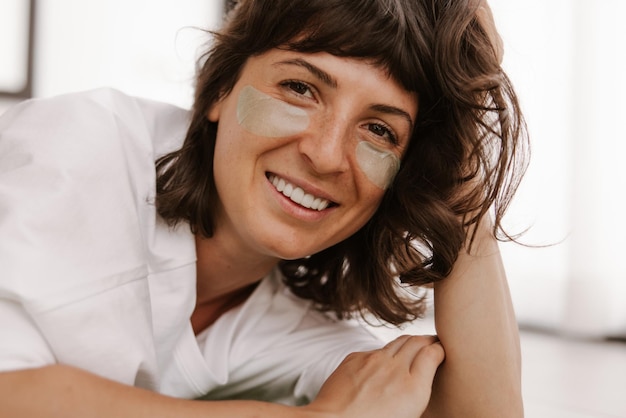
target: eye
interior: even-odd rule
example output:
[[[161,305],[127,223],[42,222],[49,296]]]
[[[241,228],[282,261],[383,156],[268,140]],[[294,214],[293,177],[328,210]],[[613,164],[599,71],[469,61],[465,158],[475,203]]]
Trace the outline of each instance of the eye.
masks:
[[[314,97],[311,87],[306,83],[300,81],[294,80],[290,80],[281,83],[281,86],[285,87],[298,95],[303,96],[310,98]]]
[[[379,123],[371,123],[367,125],[367,129],[372,133],[377,136],[385,139],[385,141],[390,143],[394,145],[398,145],[398,141],[396,136],[392,130],[387,126],[383,124]]]

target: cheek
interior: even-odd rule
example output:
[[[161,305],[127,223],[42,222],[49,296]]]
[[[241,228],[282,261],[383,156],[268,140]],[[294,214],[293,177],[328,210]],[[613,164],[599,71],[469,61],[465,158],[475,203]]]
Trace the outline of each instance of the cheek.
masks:
[[[368,179],[378,187],[384,190],[390,185],[398,171],[400,166],[400,160],[396,155],[388,151],[379,149],[366,141],[362,141],[357,145],[356,152],[356,159],[359,166]]]
[[[309,115],[305,110],[274,98],[250,86],[244,86],[239,94],[236,111],[237,123],[245,130],[255,135],[272,138],[286,137],[306,131],[311,123]],[[400,161],[396,155],[388,151],[380,149],[368,142],[362,141],[356,146],[356,157],[359,167],[368,179],[379,188],[384,190],[390,185],[400,166]]]
[[[242,128],[251,133],[259,136],[270,137],[287,137],[305,131],[308,127],[310,122],[308,114],[302,109],[276,99],[257,90],[249,85],[242,88],[239,96],[237,106],[237,121]]]

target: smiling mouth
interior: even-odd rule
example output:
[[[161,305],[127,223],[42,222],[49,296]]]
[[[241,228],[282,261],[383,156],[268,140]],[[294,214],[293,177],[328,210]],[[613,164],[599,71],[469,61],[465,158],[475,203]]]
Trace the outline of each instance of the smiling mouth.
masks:
[[[319,211],[322,211],[330,206],[334,206],[334,203],[326,199],[307,193],[302,189],[273,174],[267,174],[268,179],[276,189],[278,191],[295,203],[308,209]]]

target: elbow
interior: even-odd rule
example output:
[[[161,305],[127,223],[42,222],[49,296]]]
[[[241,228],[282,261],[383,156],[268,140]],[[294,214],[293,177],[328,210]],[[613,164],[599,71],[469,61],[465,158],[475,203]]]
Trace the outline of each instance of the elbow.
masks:
[[[444,363],[440,369],[444,373],[439,373],[435,378],[432,395],[428,406],[422,417],[429,418],[524,418],[524,412],[521,379],[521,373],[517,373],[518,368],[509,366],[508,373],[492,374],[463,373],[452,376],[446,375],[446,366],[451,366]]]
[[[524,411],[522,394],[520,389],[511,389],[509,390],[504,390],[499,393],[498,399],[492,399],[490,403],[479,408],[477,408],[477,413],[468,415],[464,414],[458,416],[468,416],[486,418],[524,418]]]

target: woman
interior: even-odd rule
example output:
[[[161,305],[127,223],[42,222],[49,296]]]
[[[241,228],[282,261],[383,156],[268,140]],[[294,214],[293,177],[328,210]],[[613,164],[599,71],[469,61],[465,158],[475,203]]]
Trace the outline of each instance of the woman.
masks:
[[[483,1],[318,0],[244,0],[237,6],[202,61],[192,113],[105,90],[23,103],[0,120],[1,274],[0,325],[11,337],[0,342],[0,383],[2,416],[373,416],[521,416],[518,333],[494,235],[523,169],[524,135],[515,96],[500,66],[501,52],[489,9]],[[404,336],[384,346],[362,328],[344,319],[369,314],[396,325],[421,316],[424,300],[408,294],[406,287],[434,285],[437,336]]]

